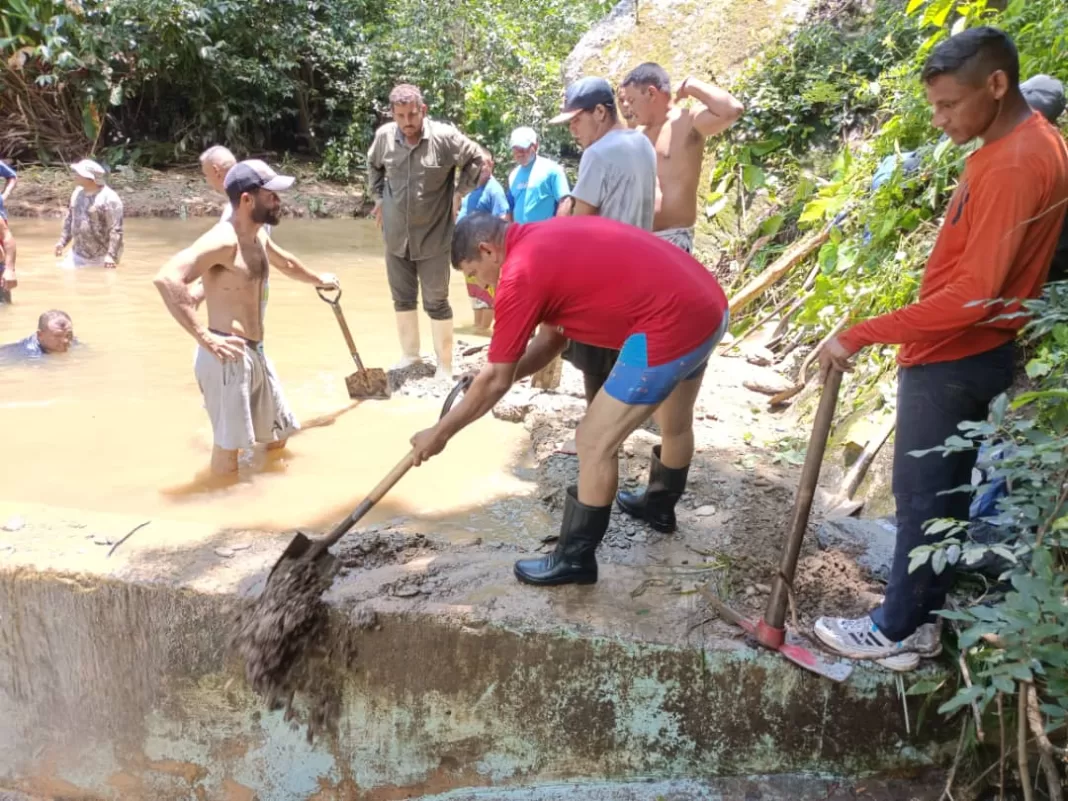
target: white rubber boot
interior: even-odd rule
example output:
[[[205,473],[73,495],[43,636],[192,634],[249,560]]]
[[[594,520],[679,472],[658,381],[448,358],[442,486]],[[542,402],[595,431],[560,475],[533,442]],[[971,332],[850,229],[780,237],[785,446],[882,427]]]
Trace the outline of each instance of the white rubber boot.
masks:
[[[396,319],[398,336],[402,352],[402,359],[395,365],[394,369],[403,369],[421,361],[420,352],[420,337],[418,321],[418,310],[396,312]]]
[[[451,382],[453,378],[453,319],[443,320],[437,320],[431,319],[431,328],[435,352],[437,357],[436,379]]]

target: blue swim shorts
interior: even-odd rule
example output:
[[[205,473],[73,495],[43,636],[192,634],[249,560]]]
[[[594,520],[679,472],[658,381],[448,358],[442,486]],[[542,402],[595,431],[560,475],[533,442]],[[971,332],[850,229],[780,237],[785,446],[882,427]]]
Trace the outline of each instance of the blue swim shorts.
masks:
[[[629,405],[655,405],[665,400],[680,382],[699,378],[703,374],[712,351],[725,334],[729,323],[729,317],[726,311],[720,325],[712,335],[695,349],[672,361],[656,366],[649,366],[647,358],[647,339],[644,333],[633,334],[626,339],[614,367],[604,385],[604,390],[613,398]]]

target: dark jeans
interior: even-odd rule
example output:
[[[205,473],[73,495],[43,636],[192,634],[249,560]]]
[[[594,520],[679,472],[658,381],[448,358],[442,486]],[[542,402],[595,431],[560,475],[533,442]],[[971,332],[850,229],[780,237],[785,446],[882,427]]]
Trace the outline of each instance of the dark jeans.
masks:
[[[933,453],[917,458],[909,453],[942,445],[948,437],[959,434],[959,422],[986,420],[990,402],[1012,384],[1015,345],[1011,342],[992,350],[959,360],[900,369],[892,483],[896,503],[897,535],[893,563],[883,605],[872,612],[872,618],[884,635],[895,642],[912,634],[920,625],[935,620],[931,613],[943,608],[953,575],[950,566],[937,576],[928,563],[909,574],[910,551],[928,541],[922,527],[927,520],[944,517],[968,520],[970,498],[967,492],[938,495],[942,492],[970,483],[977,453],[973,451],[951,454]],[[939,541],[943,535],[936,535],[931,541]]]

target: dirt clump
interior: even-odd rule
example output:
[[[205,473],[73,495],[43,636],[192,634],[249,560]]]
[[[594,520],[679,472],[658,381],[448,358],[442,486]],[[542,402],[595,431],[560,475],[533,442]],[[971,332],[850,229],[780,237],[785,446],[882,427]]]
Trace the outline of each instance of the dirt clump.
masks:
[[[295,725],[306,724],[309,743],[320,734],[336,734],[340,715],[341,683],[330,666],[340,654],[346,664],[350,656],[344,653],[344,640],[330,635],[328,608],[322,597],[333,581],[332,572],[320,572],[312,560],[305,559],[274,575],[259,597],[239,607],[234,615],[230,647],[243,661],[246,679],[253,690],[262,695],[271,711],[285,708],[285,719]]]

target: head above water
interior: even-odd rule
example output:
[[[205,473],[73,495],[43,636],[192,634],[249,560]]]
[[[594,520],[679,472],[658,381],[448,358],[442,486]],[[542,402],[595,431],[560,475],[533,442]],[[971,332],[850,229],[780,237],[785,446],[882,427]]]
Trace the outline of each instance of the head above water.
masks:
[[[394,121],[403,134],[410,143],[418,142],[422,135],[423,125],[427,113],[427,109],[420,89],[412,84],[401,84],[394,87],[389,96],[389,103]]]
[[[475,279],[484,286],[496,287],[505,255],[505,237],[509,223],[497,216],[484,212],[476,212],[465,217],[457,224],[452,241],[451,258],[454,269],[460,270],[464,275]]]
[[[279,175],[264,162],[254,159],[240,162],[228,171],[224,180],[224,188],[234,210],[234,219],[244,219],[256,224],[278,225],[280,221],[281,202],[278,193],[288,190],[294,183],[294,177]]]
[[[89,159],[84,159],[70,165],[76,184],[88,192],[96,192],[105,182],[106,169],[98,163]]]
[[[597,77],[585,77],[577,80],[567,87],[563,109],[560,114],[550,120],[550,124],[561,124],[566,122],[572,135],[581,147],[587,148],[619,125],[620,121],[615,96],[607,80]]]
[[[221,194],[225,194],[224,182],[227,173],[237,162],[233,153],[226,147],[219,145],[214,145],[203,152],[199,158],[201,169],[206,181],[213,190]]]
[[[47,354],[68,352],[73,340],[73,328],[70,316],[61,310],[49,310],[40,315],[38,322],[37,338],[42,350]]]
[[[969,29],[951,37],[934,48],[924,66],[921,77],[926,86],[927,98],[933,109],[932,124],[960,146],[980,137],[987,141],[1003,114],[1013,115],[1025,103],[1020,93],[1018,52],[1012,40],[1004,31],[984,26]]]
[[[663,67],[653,62],[645,62],[633,69],[623,80],[620,91],[623,101],[627,119],[639,125],[652,125],[663,122],[671,105],[671,87],[669,75]]]
[[[514,130],[510,137],[510,145],[513,157],[517,164],[524,167],[528,165],[536,158],[538,147],[538,139],[537,134],[532,128],[523,126]]]

